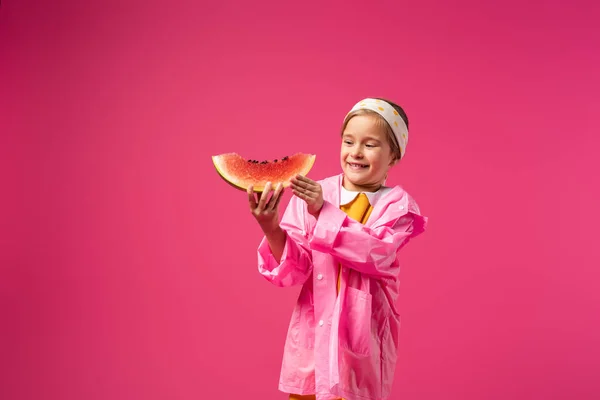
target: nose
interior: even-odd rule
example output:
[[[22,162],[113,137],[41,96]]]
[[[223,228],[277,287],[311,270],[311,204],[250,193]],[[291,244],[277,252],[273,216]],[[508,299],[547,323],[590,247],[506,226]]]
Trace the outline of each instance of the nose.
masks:
[[[357,146],[359,145],[353,147],[350,153],[352,156],[352,157],[357,159],[362,158],[363,154],[362,155],[362,150],[361,146]]]

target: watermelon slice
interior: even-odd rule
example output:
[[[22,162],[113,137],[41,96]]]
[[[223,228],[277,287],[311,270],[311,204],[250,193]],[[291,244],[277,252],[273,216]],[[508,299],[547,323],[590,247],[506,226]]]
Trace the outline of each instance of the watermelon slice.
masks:
[[[251,184],[256,192],[262,192],[267,182],[271,182],[274,189],[279,182],[283,183],[283,187],[288,187],[290,184],[290,180],[298,174],[303,175],[307,175],[314,163],[316,156],[311,154],[298,153],[291,156],[269,161],[262,161],[245,159],[236,153],[227,153],[214,156],[212,158],[215,167],[220,176],[227,182],[237,188],[246,191]]]

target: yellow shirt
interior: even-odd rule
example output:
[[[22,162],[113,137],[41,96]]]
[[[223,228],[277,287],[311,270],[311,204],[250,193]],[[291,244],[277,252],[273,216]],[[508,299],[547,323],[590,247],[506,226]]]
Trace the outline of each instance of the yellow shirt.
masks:
[[[363,224],[365,224],[369,217],[373,209],[369,201],[368,197],[363,193],[361,193],[353,199],[350,203],[340,206],[340,209],[346,213],[349,217]],[[338,271],[337,288],[338,293],[340,288],[341,265]]]

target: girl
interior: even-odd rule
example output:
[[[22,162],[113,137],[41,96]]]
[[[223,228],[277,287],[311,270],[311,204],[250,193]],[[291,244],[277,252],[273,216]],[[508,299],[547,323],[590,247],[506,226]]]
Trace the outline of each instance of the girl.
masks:
[[[389,170],[404,156],[408,139],[408,119],[400,106],[382,99],[368,98],[357,103],[345,117],[342,128],[342,141],[340,158],[342,173],[317,182],[299,175],[291,183],[293,195],[280,223],[277,210],[284,190],[279,182],[269,200],[273,187],[269,182],[257,201],[252,187],[248,188],[250,209],[265,234],[258,248],[258,270],[268,280],[279,287],[302,286],[287,332],[279,384],[279,390],[289,394],[290,399],[308,399],[325,400],[342,398],[348,400],[389,399],[397,357],[398,335],[400,318],[395,304],[399,290],[399,269],[398,252],[409,240],[426,230],[427,218],[421,215],[415,201],[400,186],[388,187],[384,185]]]

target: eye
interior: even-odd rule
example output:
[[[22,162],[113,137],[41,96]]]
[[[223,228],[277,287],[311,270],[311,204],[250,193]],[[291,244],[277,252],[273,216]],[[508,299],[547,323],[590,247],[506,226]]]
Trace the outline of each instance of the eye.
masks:
[[[376,147],[376,145],[372,144],[367,144],[366,147],[371,148]]]
[[[348,145],[352,145],[353,144],[352,141],[348,140],[344,140],[344,143]]]

